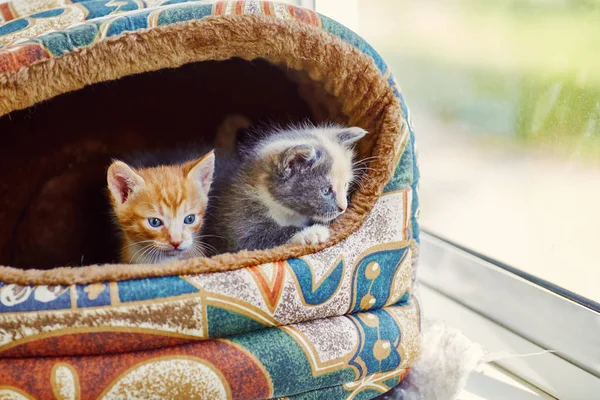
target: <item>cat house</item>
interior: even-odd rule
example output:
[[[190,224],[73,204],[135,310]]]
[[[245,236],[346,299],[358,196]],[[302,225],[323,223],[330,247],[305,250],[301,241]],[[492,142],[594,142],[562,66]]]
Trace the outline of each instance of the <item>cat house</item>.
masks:
[[[0,346],[0,398],[60,399],[95,398],[235,398],[370,399],[398,385],[419,356],[420,309],[412,287],[418,255],[418,172],[409,113],[395,77],[375,50],[355,33],[336,22],[310,10],[273,2],[156,0],[143,2],[28,0],[0,4]],[[331,225],[331,239],[323,245],[306,246],[294,245],[151,265],[120,265],[106,197],[106,169],[112,159],[134,150],[148,151],[183,146],[199,137],[212,141],[223,118],[235,112],[256,120],[334,122],[362,127],[370,133],[357,144],[356,152],[368,165],[347,211]]]

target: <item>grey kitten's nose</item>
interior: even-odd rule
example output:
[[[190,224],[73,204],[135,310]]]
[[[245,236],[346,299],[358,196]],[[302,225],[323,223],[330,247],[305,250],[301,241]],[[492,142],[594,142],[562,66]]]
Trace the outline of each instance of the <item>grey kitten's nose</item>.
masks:
[[[347,209],[348,203],[348,201],[345,193],[344,193],[340,191],[336,192],[335,199],[336,204],[339,211],[339,212],[343,212]]]

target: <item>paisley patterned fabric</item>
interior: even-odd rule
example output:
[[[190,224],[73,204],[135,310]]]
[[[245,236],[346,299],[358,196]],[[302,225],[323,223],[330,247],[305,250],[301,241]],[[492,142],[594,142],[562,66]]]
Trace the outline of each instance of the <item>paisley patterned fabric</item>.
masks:
[[[0,398],[21,398],[16,395],[27,393],[26,398],[50,399],[98,398],[102,399],[125,398],[187,398],[218,399],[235,398],[244,399],[288,396],[326,388],[331,391],[329,398],[364,398],[389,390],[407,370],[418,354],[416,321],[418,311],[414,302],[410,305],[391,306],[371,312],[294,324],[281,328],[271,328],[231,337],[122,354],[103,354],[93,357],[0,358],[1,379]],[[85,341],[97,341],[101,334],[91,335],[80,334],[72,337]],[[36,376],[35,380],[23,379],[24,370],[30,378]],[[132,335],[132,340],[143,340],[143,336]],[[127,340],[125,336],[116,336],[115,340]]]
[[[370,399],[390,389],[402,379],[419,354],[420,310],[411,292],[415,251],[418,245],[418,174],[410,116],[397,81],[374,49],[355,34],[334,21],[309,10],[276,3],[252,1],[224,1],[213,4],[191,0],[42,0],[14,0],[0,4],[0,73],[11,73],[42,59],[54,58],[119,34],[213,16],[237,14],[258,14],[314,25],[342,39],[364,53],[370,55],[396,95],[408,125],[401,128],[403,149],[398,149],[396,170],[362,227],[343,242],[315,254],[228,272],[188,276],[177,276],[65,286],[25,286],[0,283],[0,398],[16,399],[141,398],[219,398]]]

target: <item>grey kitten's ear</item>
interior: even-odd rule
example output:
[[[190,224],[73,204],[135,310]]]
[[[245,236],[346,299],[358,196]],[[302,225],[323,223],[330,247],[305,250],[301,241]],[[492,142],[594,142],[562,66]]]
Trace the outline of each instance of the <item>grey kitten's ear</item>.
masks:
[[[125,163],[120,161],[115,161],[110,166],[107,173],[107,181],[109,190],[115,203],[119,205],[125,203],[131,194],[145,183],[144,179]]]
[[[334,135],[338,142],[344,146],[349,147],[364,137],[368,132],[362,128],[356,127],[350,127],[346,128],[341,128],[338,130],[334,131]]]
[[[208,193],[213,180],[214,169],[215,165],[215,156],[213,150],[211,152],[196,160],[190,163],[190,169],[187,175],[188,178],[198,180],[201,184],[202,188],[206,194]]]
[[[313,146],[305,144],[306,145],[299,145],[291,147],[284,151],[281,156],[281,162],[280,166],[283,174],[286,177],[290,176],[295,173],[305,171],[311,168],[315,163],[319,157],[319,153]]]

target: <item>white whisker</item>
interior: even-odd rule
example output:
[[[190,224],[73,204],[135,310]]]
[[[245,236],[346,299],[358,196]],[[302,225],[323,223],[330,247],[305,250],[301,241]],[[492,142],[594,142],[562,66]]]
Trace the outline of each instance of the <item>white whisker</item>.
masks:
[[[147,248],[139,257],[140,262],[138,263],[145,263],[144,260],[146,260],[148,258],[148,254],[153,252],[155,248],[154,246],[147,246]]]
[[[139,252],[144,251],[150,247],[152,246],[150,245],[146,245],[137,250],[133,255],[129,261],[129,263],[132,263],[133,259],[134,260],[138,253],[141,253]]]
[[[141,241],[140,241],[129,244],[126,246],[124,247],[126,248],[136,245],[144,243],[147,243],[154,242],[154,240],[143,240]]]

